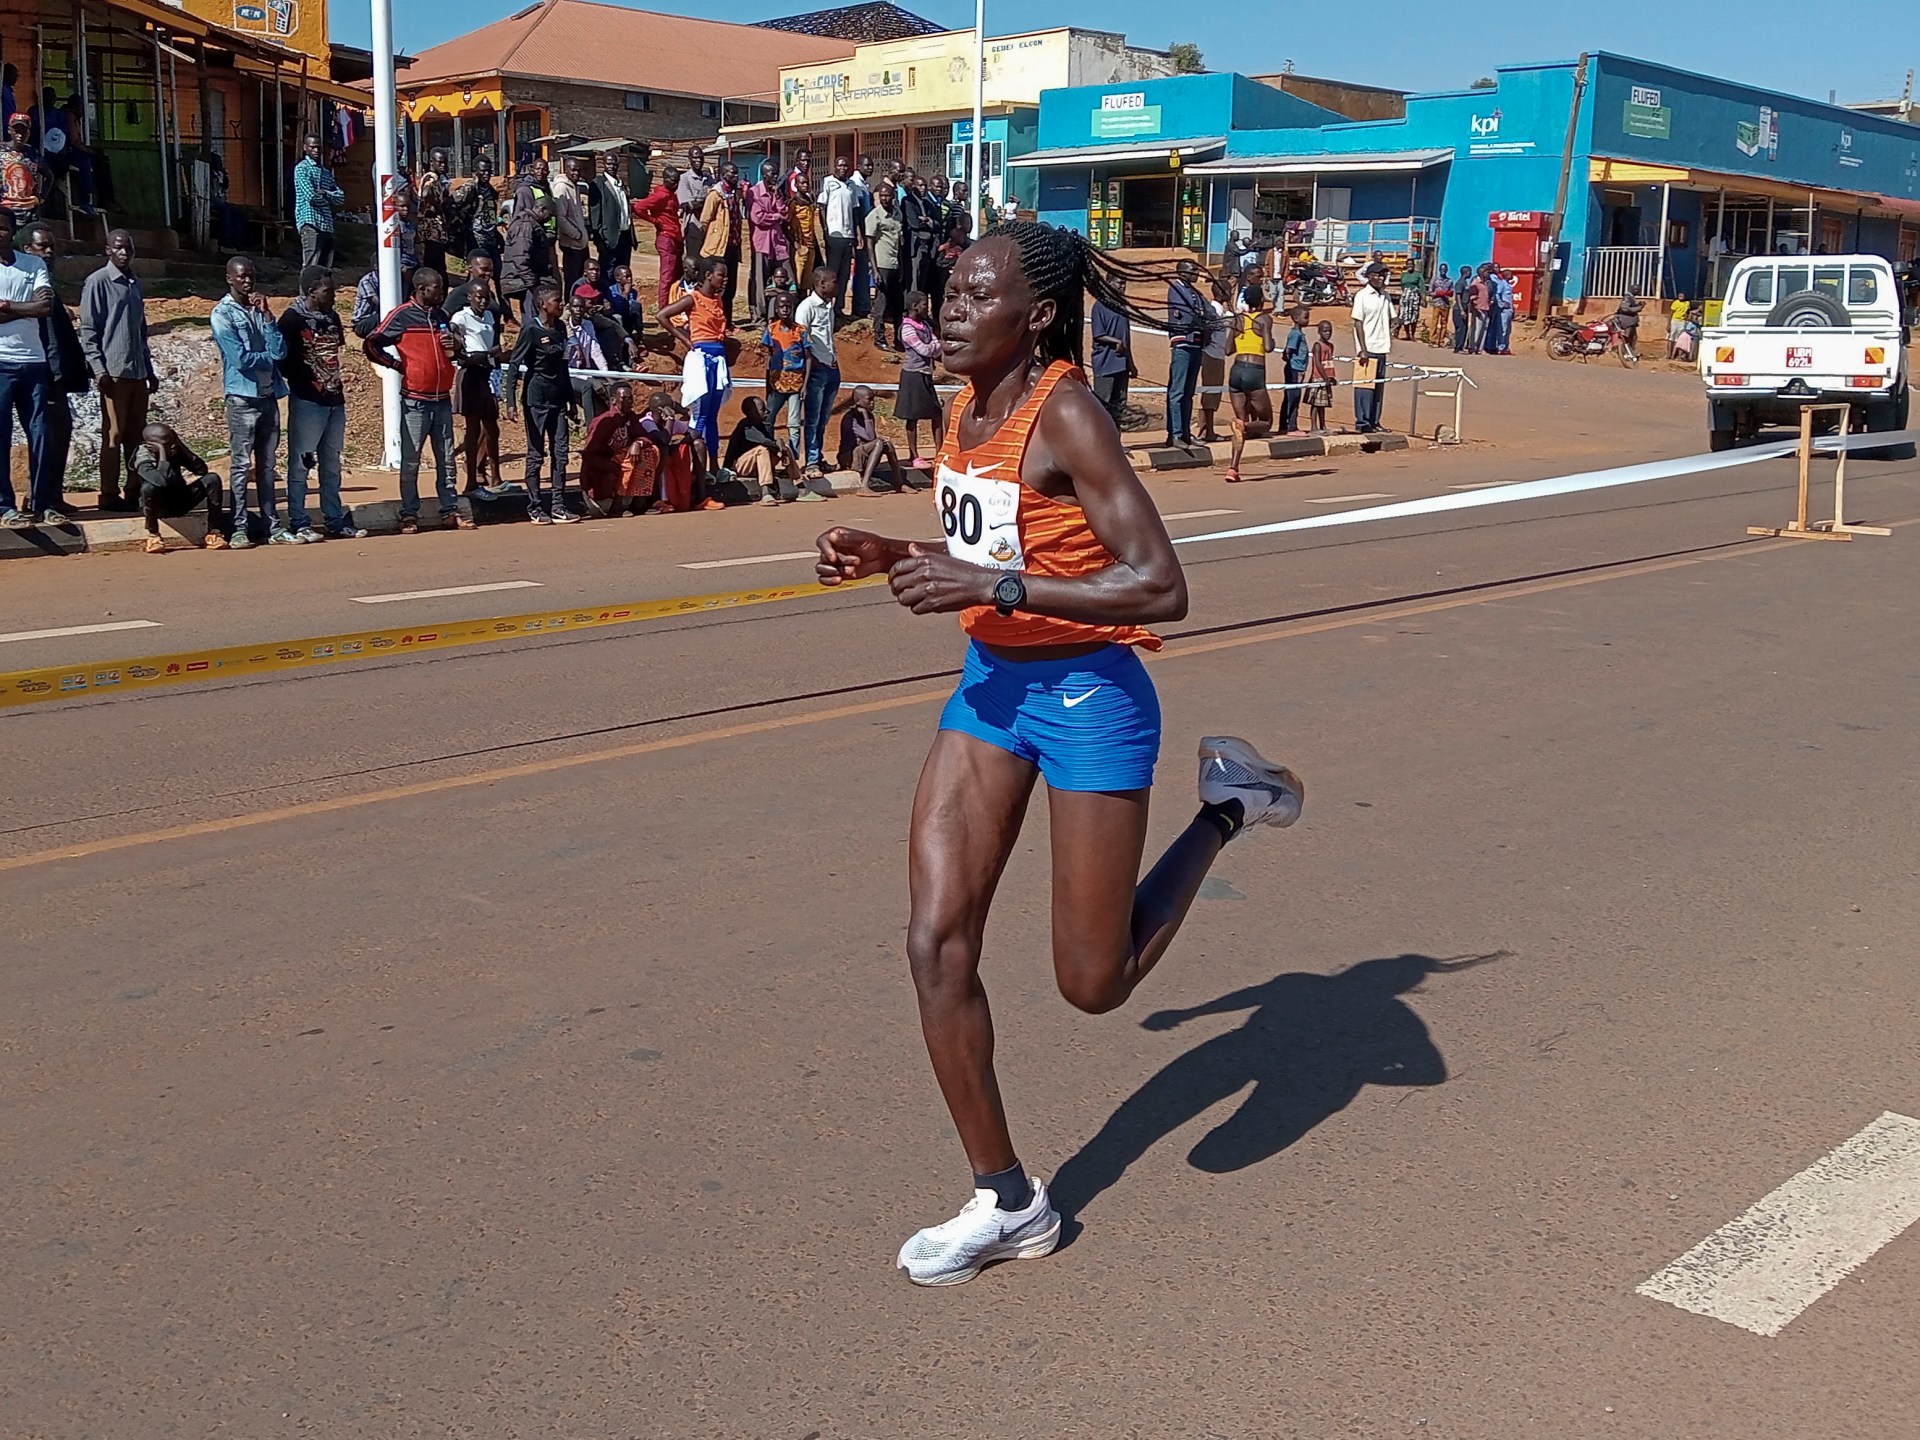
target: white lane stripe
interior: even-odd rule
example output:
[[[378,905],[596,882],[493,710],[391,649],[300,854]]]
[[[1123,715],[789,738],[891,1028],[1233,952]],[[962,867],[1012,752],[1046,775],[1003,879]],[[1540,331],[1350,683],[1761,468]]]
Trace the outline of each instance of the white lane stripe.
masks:
[[[1628,485],[1746,465],[1793,454],[1798,441],[1781,441],[1735,451],[1693,456],[1535,480],[1293,520],[1173,538],[1178,546],[1426,515]],[[1920,430],[1850,435],[1843,446],[1834,436],[1815,440],[1813,449],[1826,457],[1843,448],[1849,451],[1920,441]]]
[[[0,634],[0,643],[69,637],[122,631],[144,628],[160,628],[160,623],[149,620],[123,621]]]
[[[1336,504],[1392,498],[1392,492],[1368,492],[1363,493],[1306,499],[1306,504]]]
[[[1447,488],[1456,491],[1467,491],[1494,488],[1515,482],[1501,481],[1486,481],[1451,485]]]
[[[816,558],[817,552],[811,549],[806,551],[788,552],[696,562],[684,562],[678,567],[692,570],[702,570]]]
[[[350,597],[354,603],[379,604],[527,588],[541,588],[543,583],[527,580],[508,581],[354,597]]]
[[[1887,1112],[1637,1287],[1637,1293],[1771,1338],[1857,1267],[1920,1218],[1920,1120]]]
[[[1182,512],[1162,515],[1163,521],[1172,521],[1219,517],[1241,513],[1234,509],[1205,509],[1189,512]]]

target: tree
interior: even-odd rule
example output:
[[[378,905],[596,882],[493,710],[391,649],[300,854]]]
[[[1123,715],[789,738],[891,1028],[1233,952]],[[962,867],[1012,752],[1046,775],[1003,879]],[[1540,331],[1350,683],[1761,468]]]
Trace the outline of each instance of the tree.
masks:
[[[1190,42],[1179,42],[1169,46],[1169,54],[1176,74],[1197,74],[1205,72],[1205,65],[1201,50],[1197,44]]]
[[[1478,90],[1488,90],[1497,88],[1497,82],[1493,77],[1483,76],[1472,81],[1469,89]]]

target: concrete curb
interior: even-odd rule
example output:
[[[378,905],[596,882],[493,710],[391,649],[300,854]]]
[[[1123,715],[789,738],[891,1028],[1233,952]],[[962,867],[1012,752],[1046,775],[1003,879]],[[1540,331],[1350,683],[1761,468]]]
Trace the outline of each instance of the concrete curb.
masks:
[[[125,514],[80,520],[61,528],[43,527],[25,531],[0,530],[0,560],[143,550],[146,539],[145,521],[138,516]],[[510,495],[495,501],[468,499],[463,506],[479,525],[526,524],[527,516],[524,498]],[[377,536],[400,534],[400,501],[394,499],[366,502],[352,507],[356,524]],[[203,510],[161,522],[162,535],[175,548],[198,548],[206,536]],[[860,490],[860,477],[850,470],[830,473],[825,481],[836,495]],[[437,507],[430,492],[422,495],[423,530],[437,525]],[[567,490],[568,504],[577,513],[586,514],[578,487]],[[249,532],[257,543],[267,538],[257,522]]]
[[[1317,436],[1264,438],[1246,442],[1244,458],[1293,460],[1342,455],[1405,450],[1410,447],[1407,435],[1385,431],[1372,434],[1343,432]],[[1231,459],[1230,443],[1217,442],[1210,446],[1174,447],[1156,446],[1133,452],[1137,464],[1144,460],[1144,468],[1158,472],[1225,466]]]

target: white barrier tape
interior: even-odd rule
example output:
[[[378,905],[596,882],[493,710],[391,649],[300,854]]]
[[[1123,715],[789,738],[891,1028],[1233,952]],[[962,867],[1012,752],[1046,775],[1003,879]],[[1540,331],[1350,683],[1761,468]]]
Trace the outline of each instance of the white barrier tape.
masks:
[[[1175,538],[1175,546],[1244,538],[1427,515],[1648,482],[1683,475],[1736,467],[1796,454],[1798,439],[1722,452],[1534,480],[1392,504],[1310,516],[1292,520]],[[1859,434],[1817,438],[1812,444],[1816,454],[1871,449],[1920,441],[1920,430]]]

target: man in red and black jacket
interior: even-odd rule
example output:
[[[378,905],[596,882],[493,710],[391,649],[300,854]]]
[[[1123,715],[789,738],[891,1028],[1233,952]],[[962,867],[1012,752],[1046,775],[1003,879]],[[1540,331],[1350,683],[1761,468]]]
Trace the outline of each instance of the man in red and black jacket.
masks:
[[[475,522],[459,513],[455,477],[452,395],[458,341],[451,335],[449,316],[441,306],[445,283],[438,271],[423,267],[413,272],[411,300],[391,311],[363,344],[370,362],[399,372],[402,378],[400,486],[402,534],[417,533],[419,508],[418,472],[424,443],[431,440],[436,468],[436,487],[443,529],[473,529]]]

